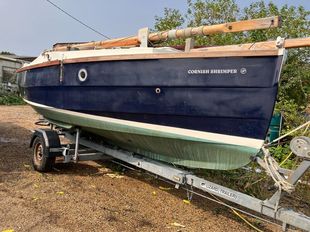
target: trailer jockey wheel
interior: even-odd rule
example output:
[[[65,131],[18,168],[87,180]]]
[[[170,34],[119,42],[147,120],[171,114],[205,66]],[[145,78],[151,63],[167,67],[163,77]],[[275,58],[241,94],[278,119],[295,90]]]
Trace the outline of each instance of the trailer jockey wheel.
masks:
[[[49,153],[49,149],[47,147],[45,143],[45,141],[42,135],[37,135],[33,142],[33,149],[32,164],[34,169],[40,172],[47,172],[52,170],[55,163],[55,162],[56,156],[50,157]]]
[[[293,153],[298,156],[302,158],[310,160],[310,138],[305,136],[300,136],[293,138],[290,143],[290,147]]]

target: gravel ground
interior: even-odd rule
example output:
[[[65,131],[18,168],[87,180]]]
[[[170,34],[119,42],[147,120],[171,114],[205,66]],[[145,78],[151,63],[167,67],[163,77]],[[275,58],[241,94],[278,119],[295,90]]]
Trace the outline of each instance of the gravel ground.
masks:
[[[183,191],[174,189],[170,186],[139,171],[123,171],[120,167],[107,162],[82,162],[78,164],[57,164],[55,171],[47,174],[42,174],[32,170],[30,163],[31,151],[28,147],[31,131],[37,127],[33,123],[40,117],[28,106],[0,106],[0,231],[11,229],[17,231],[150,231],[252,231],[249,227],[228,209],[210,201],[195,196],[190,204],[184,203],[187,194]],[[264,231],[276,231],[280,228],[261,223],[258,227]]]

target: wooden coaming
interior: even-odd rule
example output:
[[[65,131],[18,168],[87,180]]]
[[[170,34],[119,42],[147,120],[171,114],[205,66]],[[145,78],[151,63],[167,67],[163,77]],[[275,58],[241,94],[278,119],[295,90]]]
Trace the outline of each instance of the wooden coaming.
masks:
[[[247,57],[256,56],[275,56],[279,55],[279,49],[270,49],[266,50],[245,50],[217,51],[200,51],[192,52],[170,53],[164,53],[166,54],[161,53],[141,54],[119,55],[99,56],[89,57],[75,58],[65,59],[61,61],[57,60],[47,62],[39,63],[41,64],[30,65],[17,70],[17,72],[22,72],[27,70],[45,67],[51,66],[58,65],[62,62],[63,64],[70,63],[96,62],[105,61],[135,60],[156,59],[171,59],[194,58],[203,58],[226,57],[238,57],[243,56]]]
[[[54,61],[49,61],[37,64],[31,65],[21,68],[17,70],[17,73],[25,71],[32,69],[40,68],[45,67],[59,65],[60,63],[60,61],[58,60],[52,60]]]

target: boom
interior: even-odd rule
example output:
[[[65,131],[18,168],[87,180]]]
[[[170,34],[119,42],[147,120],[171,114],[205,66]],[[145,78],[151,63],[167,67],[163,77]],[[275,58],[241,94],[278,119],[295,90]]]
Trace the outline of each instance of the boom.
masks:
[[[216,25],[209,25],[197,27],[191,27],[183,29],[176,29],[158,32],[148,34],[148,41],[152,43],[156,43],[167,40],[171,39],[182,38],[186,38],[195,36],[200,35],[210,35],[214,34],[247,31],[261,29],[273,28],[277,27],[281,25],[281,18],[278,16],[256,19],[225,23]],[[91,42],[76,44],[59,44],[54,46],[54,51],[79,50],[92,49],[96,49],[119,47],[136,46],[140,45],[141,41],[138,35],[137,36],[133,36],[114,39],[108,40]]]

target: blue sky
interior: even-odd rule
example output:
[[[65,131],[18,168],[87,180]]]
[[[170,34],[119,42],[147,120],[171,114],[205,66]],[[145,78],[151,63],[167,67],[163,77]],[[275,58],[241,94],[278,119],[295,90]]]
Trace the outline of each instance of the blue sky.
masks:
[[[0,0],[0,51],[10,51],[22,55],[31,55],[35,56],[45,49],[50,48],[55,42],[78,41],[85,41],[102,40],[100,36],[79,24],[52,6],[45,0]],[[139,28],[148,27],[153,27],[155,15],[161,16],[165,7],[178,9],[185,13],[187,7],[186,0],[158,0],[154,1],[142,0],[83,0],[79,1],[73,0],[51,0],[55,3],[84,22],[110,37],[119,37],[132,35],[136,34]],[[310,0],[273,0],[279,7],[285,4],[297,6],[301,5],[310,11]],[[250,4],[251,1],[247,1],[237,0],[238,5],[242,8]]]

